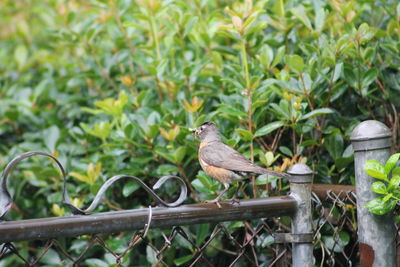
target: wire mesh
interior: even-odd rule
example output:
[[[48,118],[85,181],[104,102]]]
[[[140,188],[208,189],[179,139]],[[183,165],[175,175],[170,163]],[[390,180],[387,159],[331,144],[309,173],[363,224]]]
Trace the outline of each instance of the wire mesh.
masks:
[[[155,266],[291,266],[291,244],[275,244],[273,234],[277,232],[290,232],[290,217],[276,217],[276,218],[231,222],[225,222],[214,224],[200,224],[189,226],[178,225],[170,229],[151,229],[144,236],[144,230],[106,235],[102,234],[81,236],[74,238],[60,238],[43,241],[17,242],[5,243],[0,246],[0,266],[22,265],[29,266],[53,265],[72,266],[135,266],[143,262]],[[314,225],[314,258],[316,266],[352,266],[359,264],[357,242],[356,197],[354,192],[350,191],[334,192],[329,190],[323,195],[312,194]]]
[[[358,254],[356,204],[356,194],[352,191],[342,191],[336,192],[327,190],[325,195],[321,196],[314,193],[312,195],[312,200],[314,204],[314,256],[318,266],[353,266],[359,263]]]
[[[277,229],[274,220],[268,219],[250,221],[218,223],[218,224],[205,224],[190,226],[177,226],[167,230],[151,229],[145,237],[142,230],[132,233],[121,233],[113,235],[93,235],[74,238],[63,238],[29,242],[7,243],[1,245],[0,256],[2,266],[12,265],[39,266],[45,264],[49,265],[76,266],[135,266],[146,261],[149,265],[158,266],[290,266],[290,245],[275,244],[272,235]]]

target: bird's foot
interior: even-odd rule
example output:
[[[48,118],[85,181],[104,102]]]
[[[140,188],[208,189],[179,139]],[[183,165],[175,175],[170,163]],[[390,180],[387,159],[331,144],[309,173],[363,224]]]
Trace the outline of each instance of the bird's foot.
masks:
[[[219,201],[221,200],[218,198],[217,198],[213,200],[207,200],[203,202],[208,203],[214,203],[219,207],[217,208],[221,208],[221,205]]]
[[[227,201],[231,201],[232,204],[236,203],[240,203],[240,200],[238,198],[234,197],[233,197],[229,199],[227,199]]]

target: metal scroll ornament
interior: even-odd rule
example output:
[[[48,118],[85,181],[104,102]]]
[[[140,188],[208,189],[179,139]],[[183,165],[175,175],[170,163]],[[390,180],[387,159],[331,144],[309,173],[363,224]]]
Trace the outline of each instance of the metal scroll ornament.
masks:
[[[136,181],[144,190],[148,192],[153,199],[160,205],[168,207],[175,207],[181,205],[187,197],[187,187],[184,181],[180,177],[169,175],[161,177],[153,187],[151,190],[140,178],[129,175],[116,175],[106,181],[101,187],[89,207],[85,209],[80,209],[71,203],[67,190],[67,182],[65,169],[59,161],[53,155],[38,151],[30,151],[22,154],[16,157],[8,163],[0,179],[0,220],[4,217],[12,205],[12,198],[7,188],[7,179],[13,167],[17,165],[22,160],[35,155],[41,155],[53,159],[61,171],[63,179],[63,203],[70,209],[73,214],[87,214],[93,211],[97,206],[103,197],[107,189],[115,182],[122,179],[128,179]],[[180,185],[180,195],[178,199],[172,203],[164,201],[153,191],[158,189],[169,180],[174,180]]]

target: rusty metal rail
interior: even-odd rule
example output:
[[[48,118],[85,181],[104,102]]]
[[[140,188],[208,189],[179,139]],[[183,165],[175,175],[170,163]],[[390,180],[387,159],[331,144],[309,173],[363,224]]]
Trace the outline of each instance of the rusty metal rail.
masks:
[[[313,184],[312,186],[312,190],[319,198],[324,199],[328,197],[329,196],[329,192],[331,192],[339,196],[343,195],[343,198],[346,194],[351,193],[351,192],[355,194],[356,191],[355,186],[349,185],[345,185],[325,184]]]
[[[222,208],[220,210],[214,203],[186,205],[174,208],[168,208],[162,207],[152,208],[151,212],[148,208],[137,210],[130,210],[105,212],[88,215],[81,215],[12,221],[6,221],[0,222],[0,243],[15,241],[45,239],[72,236],[76,236],[84,234],[109,233],[142,229],[149,220],[149,215],[151,214],[151,228],[166,228],[178,225],[185,225],[240,220],[244,220],[294,214],[297,204],[296,200],[288,196],[258,199],[244,200],[238,203],[226,202],[221,203]]]

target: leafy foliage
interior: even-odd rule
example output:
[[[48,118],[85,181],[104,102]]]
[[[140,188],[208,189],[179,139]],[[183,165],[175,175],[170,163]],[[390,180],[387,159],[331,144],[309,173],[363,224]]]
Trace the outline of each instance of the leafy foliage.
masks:
[[[230,1],[164,1],[160,0],[74,1],[33,0],[19,1],[5,0],[0,11],[0,133],[0,168],[14,156],[29,150],[43,150],[57,156],[70,172],[71,191],[75,200],[84,206],[107,178],[121,172],[141,177],[149,184],[154,184],[156,178],[166,174],[181,175],[191,188],[191,202],[215,197],[221,185],[202,172],[197,161],[197,143],[188,130],[207,120],[213,120],[219,125],[224,141],[259,164],[283,171],[296,162],[306,162],[318,172],[315,182],[352,184],[354,176],[351,164],[353,153],[348,141],[351,131],[358,122],[371,118],[384,121],[397,133],[400,83],[399,72],[400,4],[377,1],[318,1],[306,2],[294,0]],[[24,162],[15,173],[9,184],[17,206],[9,216],[14,219],[46,216],[51,213],[61,216],[65,210],[58,206],[61,196],[61,179],[50,163],[38,159]],[[152,203],[133,183],[119,183],[98,211],[107,210],[111,207],[134,208]],[[261,176],[240,188],[241,197],[279,194],[285,188],[285,181],[271,181]],[[173,199],[173,184],[162,193]]]
[[[368,160],[365,164],[364,168],[367,174],[377,179],[383,180],[383,182],[381,181],[374,182],[371,186],[371,190],[377,194],[381,196],[375,198],[367,203],[366,206],[370,212],[375,214],[382,215],[387,213],[395,209],[396,205],[400,200],[400,167],[395,167],[400,157],[400,153],[397,153],[390,156],[385,165],[383,165],[379,162],[374,160]]]

